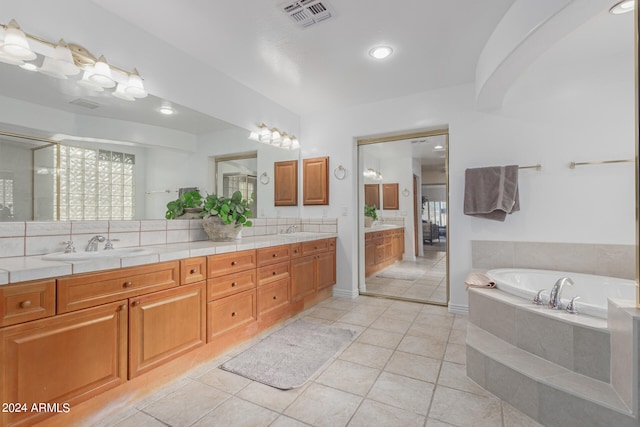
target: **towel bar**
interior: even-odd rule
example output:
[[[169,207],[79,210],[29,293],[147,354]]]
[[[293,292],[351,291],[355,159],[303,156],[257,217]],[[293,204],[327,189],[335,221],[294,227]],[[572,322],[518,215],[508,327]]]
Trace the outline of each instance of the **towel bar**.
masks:
[[[600,165],[605,164],[620,163],[624,163],[635,162],[635,159],[626,159],[622,160],[611,160],[603,161],[581,162],[572,162],[568,165],[571,169],[575,169],[576,166],[589,165]]]

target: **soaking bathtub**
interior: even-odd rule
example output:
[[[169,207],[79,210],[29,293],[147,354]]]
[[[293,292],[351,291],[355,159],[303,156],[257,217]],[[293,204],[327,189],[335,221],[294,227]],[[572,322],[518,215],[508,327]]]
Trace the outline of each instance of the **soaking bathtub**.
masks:
[[[630,280],[578,273],[558,271],[514,268],[490,269],[487,274],[496,284],[497,288],[503,291],[532,301],[537,292],[544,289],[542,296],[545,303],[549,301],[549,292],[558,279],[568,276],[574,282],[573,286],[564,285],[561,300],[564,307],[574,296],[580,296],[575,302],[578,313],[606,319],[607,315],[608,298],[628,300],[636,300],[636,286],[634,281]]]

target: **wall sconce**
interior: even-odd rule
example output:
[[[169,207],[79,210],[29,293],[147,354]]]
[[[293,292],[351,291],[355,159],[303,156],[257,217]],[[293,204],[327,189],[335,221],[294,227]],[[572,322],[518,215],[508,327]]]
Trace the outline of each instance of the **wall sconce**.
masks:
[[[270,128],[263,123],[255,130],[251,131],[248,139],[280,148],[292,150],[300,148],[299,142],[295,136],[289,135],[285,132],[282,132],[276,128]]]
[[[98,59],[82,46],[66,42],[62,39],[55,43],[24,32],[15,20],[11,20],[8,24],[0,24],[4,34],[0,36],[0,62],[16,65],[28,70],[36,71],[49,76],[61,79],[66,79],[70,76],[77,75],[84,71],[82,78],[77,81],[79,85],[90,90],[101,92],[106,88],[116,88],[111,94],[121,99],[133,101],[137,98],[145,98],[148,94],[144,88],[142,79],[135,68],[130,72],[118,67],[109,64],[103,54]],[[26,61],[35,61],[39,55],[44,58],[40,68]]]

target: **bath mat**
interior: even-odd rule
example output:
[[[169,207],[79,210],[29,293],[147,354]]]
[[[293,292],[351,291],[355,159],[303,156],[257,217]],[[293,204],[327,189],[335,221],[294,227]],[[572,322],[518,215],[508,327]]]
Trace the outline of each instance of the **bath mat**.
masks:
[[[412,281],[416,280],[424,274],[426,270],[418,268],[406,267],[391,267],[377,274],[376,277],[383,278]]]
[[[223,364],[220,368],[267,385],[284,390],[299,387],[305,384],[308,379],[348,345],[356,335],[355,331],[302,320],[298,320],[272,334],[260,342]]]

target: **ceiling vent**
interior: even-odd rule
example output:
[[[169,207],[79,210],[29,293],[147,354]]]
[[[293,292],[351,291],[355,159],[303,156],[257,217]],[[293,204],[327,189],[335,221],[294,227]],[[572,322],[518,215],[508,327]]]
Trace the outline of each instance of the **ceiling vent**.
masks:
[[[72,104],[83,107],[84,108],[91,109],[95,109],[99,107],[101,105],[94,102],[85,99],[79,98],[69,102]]]
[[[289,1],[280,5],[281,10],[285,12],[296,24],[302,27],[308,27],[314,24],[327,20],[335,15],[331,7],[327,4],[326,0],[299,0],[295,1]]]

